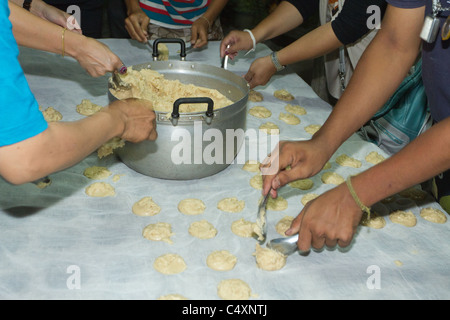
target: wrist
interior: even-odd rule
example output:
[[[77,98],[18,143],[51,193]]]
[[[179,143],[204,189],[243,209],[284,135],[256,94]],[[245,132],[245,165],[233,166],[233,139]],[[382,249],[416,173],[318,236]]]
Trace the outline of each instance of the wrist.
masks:
[[[78,58],[82,56],[84,51],[89,47],[89,38],[83,35],[73,32],[69,32],[67,29],[64,33],[64,38],[61,44],[61,52],[64,48],[64,54],[74,58],[78,61]]]
[[[285,66],[281,64],[278,58],[277,52],[273,51],[270,56],[271,60],[275,67],[277,71],[277,72],[282,70],[286,67]]]

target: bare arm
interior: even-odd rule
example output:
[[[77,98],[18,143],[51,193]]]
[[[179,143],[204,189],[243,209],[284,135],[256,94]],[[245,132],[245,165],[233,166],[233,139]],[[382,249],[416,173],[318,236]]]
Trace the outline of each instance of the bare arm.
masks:
[[[191,32],[192,30],[191,45],[197,48],[199,48],[207,44],[208,29],[210,28],[216,19],[220,14],[226,5],[229,0],[212,0],[206,12],[201,16],[203,17],[196,20],[192,25]]]
[[[35,180],[56,171],[64,169],[77,163],[94,151],[104,143],[117,136],[132,142],[137,142],[147,139],[156,140],[155,121],[155,116],[151,108],[151,103],[137,100],[129,100],[127,101],[116,101],[103,110],[91,116],[75,122],[57,122],[49,123],[48,129],[36,136],[11,145],[0,147],[0,175],[12,183],[20,184]]]
[[[139,7],[139,0],[124,0],[127,8],[127,13],[128,17],[125,20],[125,27],[129,34],[131,38],[143,43],[145,43],[148,39],[148,34],[147,30],[150,20],[143,10]]]

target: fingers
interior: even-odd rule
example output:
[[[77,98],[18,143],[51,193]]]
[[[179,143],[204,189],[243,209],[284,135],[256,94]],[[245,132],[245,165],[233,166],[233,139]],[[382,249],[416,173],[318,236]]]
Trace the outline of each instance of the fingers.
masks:
[[[147,40],[148,35],[147,30],[148,25],[150,21],[150,20],[146,15],[144,16],[136,14],[133,14],[129,16],[129,17],[125,19],[125,27],[129,34],[131,38],[143,43],[145,43]]]

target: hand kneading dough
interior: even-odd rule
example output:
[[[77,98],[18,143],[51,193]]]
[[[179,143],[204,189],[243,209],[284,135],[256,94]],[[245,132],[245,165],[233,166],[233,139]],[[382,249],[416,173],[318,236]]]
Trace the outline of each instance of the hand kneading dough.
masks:
[[[232,223],[231,228],[232,232],[237,235],[243,237],[248,238],[253,236],[254,223],[249,221],[247,221],[242,218]]]
[[[294,96],[288,91],[284,89],[279,89],[281,90],[276,90],[274,93],[274,97],[276,97],[278,99],[286,101],[290,101],[294,99]]]
[[[221,299],[228,300],[247,300],[251,297],[252,293],[251,294],[251,289],[248,284],[243,281],[239,279],[228,279],[226,280],[222,280],[217,287],[217,291],[218,295]]]
[[[276,232],[283,236],[286,236],[285,232],[289,229],[294,219],[294,217],[290,216],[286,216],[279,220],[275,226],[275,230],[278,231]]]
[[[390,213],[389,216],[390,220],[394,223],[400,224],[405,226],[408,227],[414,227],[416,224],[417,220],[415,216],[411,211],[407,211],[397,210],[397,211]]]
[[[237,258],[227,250],[221,250],[219,251],[215,251],[208,255],[206,262],[208,267],[209,267],[214,270],[219,271],[228,271],[233,269],[237,262]]]
[[[358,160],[348,156],[349,155],[343,154],[336,158],[336,163],[337,163],[342,166],[357,168],[360,168],[362,164],[361,161]]]
[[[285,106],[285,110],[290,113],[298,115],[305,115],[307,113],[305,108],[301,107],[297,105],[294,105],[288,104]]]
[[[174,254],[170,253],[161,256],[156,259],[153,265],[155,269],[161,273],[168,275],[176,274],[179,273],[183,272],[186,268],[186,264],[182,257],[177,254]]]
[[[344,182],[345,181],[343,177],[340,175],[334,172],[326,172],[322,175],[321,180],[326,184],[333,184],[338,185]]]
[[[174,235],[171,230],[171,225],[168,223],[163,222],[159,222],[155,224],[151,224],[145,227],[142,234],[145,239],[156,241],[162,241],[166,242],[173,245],[173,241],[169,238]]]
[[[206,208],[206,207],[202,200],[198,199],[191,198],[189,199],[185,199],[179,202],[178,206],[178,210],[182,213],[188,215],[195,215],[202,214]]]
[[[252,102],[260,102],[264,100],[263,95],[259,92],[256,91],[252,89],[252,90],[249,91],[248,100]]]
[[[217,233],[217,231],[213,225],[206,220],[200,220],[202,221],[198,221],[191,223],[191,224],[188,230],[188,231],[191,235],[200,239],[209,239],[215,237]]]
[[[243,165],[242,169],[249,172],[260,172],[260,162],[259,162],[255,160],[249,160]]]
[[[270,110],[262,106],[255,106],[250,109],[248,113],[253,116],[259,118],[269,118],[272,114]]]
[[[297,188],[303,190],[308,190],[312,188],[314,184],[312,180],[310,179],[301,179],[293,181],[287,184],[293,188]]]
[[[281,132],[280,131],[279,127],[275,124],[271,122],[267,122],[261,125],[260,125],[259,129],[267,134],[273,135],[277,135]]]
[[[385,157],[381,155],[375,151],[373,151],[368,154],[367,155],[365,158],[366,161],[373,164],[377,164],[385,160]]]
[[[239,201],[236,197],[231,197],[229,198],[225,198],[219,201],[217,208],[223,211],[233,213],[240,212],[244,209],[245,205],[244,199]]]
[[[283,121],[287,124],[291,125],[295,125],[300,124],[300,119],[296,116],[290,113],[280,113],[279,118],[279,119]]]
[[[95,197],[103,197],[114,196],[115,194],[115,189],[110,184],[103,182],[97,182],[90,185],[85,189],[85,193],[90,196]]]
[[[105,167],[96,166],[92,166],[85,169],[83,173],[86,177],[93,180],[97,180],[104,179],[110,176],[111,174],[111,172]]]
[[[161,209],[152,199],[151,197],[144,197],[135,203],[132,207],[132,212],[137,215],[140,216],[153,216],[159,213]]]
[[[266,209],[267,207],[267,210],[278,211],[282,211],[288,208],[288,204],[287,200],[280,196],[279,196],[275,199],[271,197],[268,198]]]
[[[188,300],[187,298],[179,294],[169,294],[167,295],[161,296],[156,300]]]
[[[102,109],[103,107],[93,103],[88,99],[83,99],[80,104],[76,106],[76,109],[78,113],[85,116],[89,116],[94,114]]]
[[[447,218],[444,213],[440,210],[435,208],[427,207],[429,208],[422,208],[420,212],[420,216],[426,220],[435,223],[442,224],[446,222]]]
[[[255,256],[257,265],[259,268],[268,271],[273,271],[278,270],[284,267],[286,263],[286,259],[287,257],[279,252],[269,248],[263,248],[258,244],[256,244],[256,249],[253,255]]]

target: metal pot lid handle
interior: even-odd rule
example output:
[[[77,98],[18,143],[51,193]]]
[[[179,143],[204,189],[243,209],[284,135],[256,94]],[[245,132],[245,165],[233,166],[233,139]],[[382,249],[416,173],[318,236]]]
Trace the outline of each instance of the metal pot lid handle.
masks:
[[[179,118],[180,118],[179,107],[182,104],[194,104],[207,103],[208,107],[204,118],[205,122],[209,125],[211,124],[214,116],[214,103],[212,99],[208,97],[187,97],[183,98],[180,98],[175,101],[173,107],[173,111],[171,115],[171,121],[173,126],[177,126]]]
[[[185,43],[183,39],[175,38],[159,38],[153,41],[153,51],[152,55],[154,61],[157,61],[159,55],[158,46],[159,43],[179,43],[181,47],[180,54],[180,60],[185,62],[186,58],[186,47]]]

